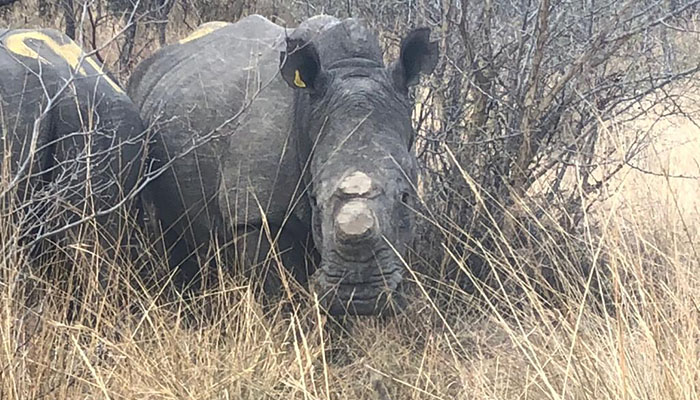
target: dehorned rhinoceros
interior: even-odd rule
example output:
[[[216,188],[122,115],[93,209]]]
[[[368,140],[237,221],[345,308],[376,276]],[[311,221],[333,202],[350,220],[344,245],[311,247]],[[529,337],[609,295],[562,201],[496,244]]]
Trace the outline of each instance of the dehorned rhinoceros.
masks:
[[[69,38],[58,31],[47,29],[0,30],[0,174],[0,190],[4,216],[12,215],[12,223],[21,230],[23,239],[30,242],[39,237],[52,236],[84,221],[112,222],[111,213],[127,200],[137,181],[143,147],[138,143],[144,129],[136,107],[123,90],[103,72],[100,65]],[[113,229],[99,229],[109,237],[116,233]]]
[[[241,253],[256,245],[259,236],[275,238],[285,265],[300,279],[312,272],[303,260],[308,253],[321,256],[311,280],[322,301],[332,314],[379,314],[399,302],[403,268],[402,256],[412,236],[411,199],[417,164],[411,148],[414,137],[408,88],[418,82],[419,74],[432,72],[438,57],[437,43],[429,41],[429,29],[415,29],[403,39],[398,60],[386,67],[377,37],[358,20],[318,16],[307,20],[294,30],[283,28],[255,14],[232,24],[210,22],[179,43],[163,48],[141,64],[129,84],[129,94],[140,107],[142,118],[159,127],[152,155],[155,161],[170,168],[151,189],[159,222],[164,226],[172,265],[181,267],[184,277],[193,278],[198,272],[197,257],[212,237]]]

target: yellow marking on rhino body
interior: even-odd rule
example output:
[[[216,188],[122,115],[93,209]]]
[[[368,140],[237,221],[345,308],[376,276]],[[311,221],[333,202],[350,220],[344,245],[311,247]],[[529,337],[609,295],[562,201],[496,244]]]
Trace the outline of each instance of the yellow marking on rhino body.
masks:
[[[183,39],[178,42],[182,44],[198,39],[207,35],[211,33],[228,25],[228,22],[216,21],[211,21],[213,22],[208,22],[201,25],[194,31],[189,35]]]
[[[37,40],[42,42],[56,54],[65,60],[72,69],[80,72],[83,76],[87,76],[85,69],[81,62],[86,61],[117,93],[124,93],[122,89],[108,76],[104,72],[97,62],[84,54],[81,48],[71,40],[64,44],[59,43],[49,36],[39,31],[29,31],[10,34],[5,41],[5,47],[12,52],[18,55],[38,60],[47,64],[52,65],[52,63],[39,55],[36,51],[27,45],[27,40]]]
[[[301,76],[299,70],[295,70],[294,84],[298,87],[301,88],[306,88],[306,84],[305,83],[301,78]]]

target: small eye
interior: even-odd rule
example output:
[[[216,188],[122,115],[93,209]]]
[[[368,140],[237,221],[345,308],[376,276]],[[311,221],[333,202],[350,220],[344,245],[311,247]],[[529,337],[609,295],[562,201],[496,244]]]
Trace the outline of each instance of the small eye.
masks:
[[[410,194],[407,192],[403,192],[401,195],[401,202],[404,204],[408,204],[408,202],[410,199]]]
[[[317,205],[316,195],[310,194],[308,195],[309,201],[312,207],[316,207]]]

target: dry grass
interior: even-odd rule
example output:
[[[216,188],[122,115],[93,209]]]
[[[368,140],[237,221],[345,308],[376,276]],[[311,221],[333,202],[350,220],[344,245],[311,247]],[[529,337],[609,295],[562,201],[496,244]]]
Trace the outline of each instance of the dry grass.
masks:
[[[0,399],[50,399],[104,398],[123,399],[577,399],[700,399],[700,283],[698,279],[698,180],[652,176],[627,168],[609,189],[609,199],[585,217],[583,236],[574,239],[610,289],[607,313],[590,307],[596,295],[586,276],[581,280],[584,290],[566,290],[557,308],[542,302],[531,281],[519,281],[520,291],[509,292],[509,286],[479,286],[476,295],[456,291],[448,308],[419,293],[406,315],[388,320],[361,318],[346,325],[347,333],[328,336],[332,326],[312,303],[265,307],[244,280],[228,279],[203,299],[168,302],[158,295],[169,290],[164,283],[142,288],[130,274],[134,267],[123,261],[107,260],[112,278],[106,288],[98,285],[95,272],[101,249],[77,242],[67,248],[74,262],[71,281],[80,284],[82,308],[73,308],[74,318],[67,318],[73,288],[32,274],[22,253],[17,250],[13,228],[6,220],[2,224],[3,253],[0,258]],[[674,174],[699,175],[700,131],[689,122],[663,128],[668,132],[649,152],[646,167]],[[492,265],[517,277],[523,258],[507,257],[509,243],[502,242],[503,255],[490,256]],[[532,245],[543,248],[563,246],[554,235],[547,235]],[[574,260],[553,266],[558,272],[575,270]]]

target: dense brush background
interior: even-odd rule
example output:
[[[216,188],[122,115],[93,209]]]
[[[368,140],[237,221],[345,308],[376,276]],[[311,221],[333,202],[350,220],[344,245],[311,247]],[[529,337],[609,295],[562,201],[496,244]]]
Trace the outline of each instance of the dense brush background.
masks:
[[[694,0],[516,0],[510,1],[426,0],[268,1],[231,0],[0,0],[1,27],[54,27],[67,33],[104,63],[106,69],[124,84],[135,65],[161,46],[184,37],[204,21],[232,21],[254,12],[291,27],[307,16],[322,13],[363,18],[378,31],[391,61],[405,32],[415,26],[430,26],[443,54],[436,73],[415,90],[418,137],[415,148],[422,166],[418,236],[406,268],[413,300],[405,314],[390,319],[354,318],[339,324],[324,317],[307,291],[290,281],[281,298],[264,301],[249,276],[222,272],[218,286],[194,299],[181,299],[170,287],[161,249],[135,226],[122,232],[139,258],[107,251],[93,241],[96,227],[88,223],[55,250],[38,255],[19,244],[20,231],[9,220],[14,201],[2,198],[0,221],[0,399],[7,399],[414,399],[700,399],[700,213],[700,139],[698,87],[700,13]],[[2,173],[0,188],[12,178]],[[41,269],[29,258],[41,258]]]

